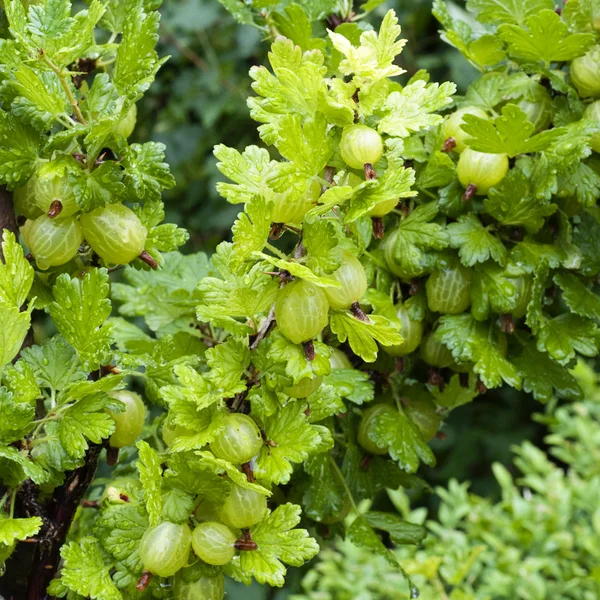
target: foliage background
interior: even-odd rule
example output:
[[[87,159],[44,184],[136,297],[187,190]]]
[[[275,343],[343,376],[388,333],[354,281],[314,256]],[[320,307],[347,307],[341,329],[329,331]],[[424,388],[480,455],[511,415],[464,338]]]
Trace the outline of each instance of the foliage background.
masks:
[[[238,25],[216,0],[171,0],[163,4],[159,54],[172,56],[159,73],[157,80],[138,108],[138,123],[132,141],[156,140],[166,144],[168,160],[178,185],[164,195],[168,220],[189,230],[190,240],[183,252],[212,252],[218,243],[227,237],[238,210],[218,196],[214,186],[220,178],[212,152],[214,144],[221,143],[241,149],[250,144],[261,144],[254,123],[250,120],[245,100],[251,93],[248,71],[252,65],[265,64],[268,43],[261,39],[261,32],[249,26]],[[543,447],[544,428],[530,418],[541,407],[531,396],[509,389],[490,392],[454,414],[444,427],[445,439],[434,440],[433,447],[438,460],[438,466],[424,474],[430,485],[447,485],[448,480],[470,481],[473,492],[494,498],[499,497],[500,489],[492,474],[491,464],[498,461],[511,470],[511,446],[526,440]],[[477,74],[457,52],[440,39],[437,22],[431,13],[432,0],[397,0],[382,4],[372,15],[373,25],[390,7],[396,10],[407,45],[401,56],[401,66],[411,75],[422,67],[430,71],[432,81],[455,81],[461,94]],[[264,598],[281,599],[300,590],[301,572],[290,568],[286,588],[279,590],[254,585],[250,590],[228,579],[230,597],[256,600]],[[435,511],[435,497],[424,493],[417,502]],[[465,2],[454,2],[451,8],[460,12]]]

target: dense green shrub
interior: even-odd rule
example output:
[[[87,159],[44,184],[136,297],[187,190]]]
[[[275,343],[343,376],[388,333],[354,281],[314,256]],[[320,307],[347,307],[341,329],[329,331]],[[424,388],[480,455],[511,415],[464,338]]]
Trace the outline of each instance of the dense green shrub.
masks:
[[[388,492],[402,517],[413,523],[425,523],[429,533],[420,550],[397,548],[394,552],[403,568],[420,588],[420,599],[484,600],[488,599],[535,600],[593,600],[600,592],[598,562],[600,555],[598,512],[600,496],[600,382],[591,367],[579,363],[575,374],[585,390],[584,400],[550,410],[537,417],[548,425],[547,450],[542,450],[526,442],[515,448],[514,467],[520,472],[514,480],[504,466],[497,463],[492,467],[501,490],[501,499],[495,503],[468,492],[468,484],[451,481],[447,488],[436,488],[440,503],[437,519],[427,520],[426,509],[411,510],[408,496],[401,490]],[[406,581],[388,562],[365,549],[341,540],[331,549],[325,550],[304,580],[305,595],[294,596],[294,600],[374,600],[410,598]]]

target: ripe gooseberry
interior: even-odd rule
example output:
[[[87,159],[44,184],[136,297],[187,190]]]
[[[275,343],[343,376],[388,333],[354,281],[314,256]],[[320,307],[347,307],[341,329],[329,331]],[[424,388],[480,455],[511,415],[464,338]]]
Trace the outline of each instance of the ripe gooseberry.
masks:
[[[491,154],[479,152],[467,147],[462,153],[458,162],[457,173],[460,183],[466,188],[473,186],[476,188],[474,193],[480,195],[484,195],[488,193],[489,189],[500,183],[509,170],[509,163],[507,154]]]
[[[455,363],[452,353],[449,348],[437,340],[433,334],[429,334],[424,338],[420,348],[421,356],[426,363],[434,367],[441,368],[449,367]]]
[[[310,341],[319,334],[328,323],[329,304],[326,296],[322,289],[311,283],[303,280],[296,280],[286,285],[279,293],[276,302],[275,310],[276,322],[282,334],[295,344]]]
[[[284,391],[288,396],[299,399],[306,398],[316,391],[321,385],[323,378],[319,376],[315,377],[302,379],[300,382],[292,386],[284,388]]]
[[[140,434],[144,426],[146,415],[146,408],[140,396],[136,393],[125,390],[121,390],[108,393],[110,397],[116,399],[125,404],[125,411],[118,413],[108,409],[106,410],[115,423],[115,430],[110,439],[110,445],[114,448],[121,448],[133,444]]]
[[[381,415],[390,414],[395,412],[395,408],[387,404],[377,404],[366,409],[363,414],[359,427],[357,436],[358,442],[365,450],[371,454],[378,455],[382,455],[387,453],[387,447],[381,447],[374,442],[370,436],[371,429],[377,422]]]
[[[397,316],[401,323],[401,328],[400,332],[403,338],[403,342],[399,345],[387,346],[383,346],[384,351],[391,356],[398,357],[404,356],[412,352],[417,349],[421,341],[423,334],[423,327],[422,322],[410,318],[409,314],[406,308],[400,304],[397,307]]]
[[[236,536],[227,526],[221,523],[213,521],[210,521],[198,524],[192,533],[191,540],[193,549],[195,554],[206,563],[213,565],[224,565],[230,562],[235,554],[236,550],[235,548]]]
[[[146,228],[138,217],[132,210],[120,203],[104,206],[81,216],[81,222],[85,239],[96,253],[108,264],[127,264],[141,253],[144,249],[147,233]]]
[[[347,165],[354,169],[363,169],[366,163],[373,166],[379,161],[383,153],[383,145],[382,138],[376,130],[362,124],[356,124],[344,128],[340,143],[340,153],[342,158]]]
[[[247,415],[238,413],[233,413],[224,416],[224,427],[219,432],[210,446],[212,452],[219,458],[230,462],[237,465],[245,463],[249,461],[258,454],[263,444],[263,442],[260,431],[253,419]]]
[[[305,180],[293,182],[291,186],[283,192],[274,191],[268,184],[268,180],[263,181],[260,186],[260,192],[268,202],[273,202],[273,209],[271,217],[274,223],[281,223],[296,224],[301,223],[306,213],[315,206],[319,198],[321,191],[321,186],[317,180],[311,180],[309,181]]]
[[[266,496],[255,490],[244,488],[234,483],[232,483],[230,492],[223,505],[220,511],[220,517],[223,522],[230,527],[240,529],[248,528],[257,523],[262,519],[267,508],[267,501]]]
[[[340,287],[327,287],[324,291],[331,307],[335,309],[346,309],[356,302],[361,300],[367,289],[367,277],[363,266],[356,256],[348,252],[343,252],[341,266],[329,276],[340,283]]]
[[[36,203],[42,212],[48,214],[54,208],[53,203],[60,202],[60,208],[56,207],[59,211],[53,218],[65,218],[76,214],[79,210],[74,191],[67,178],[64,170],[56,167],[56,165],[51,162],[45,164],[38,169],[34,182],[34,192]]]
[[[471,303],[471,293],[472,271],[468,268],[459,263],[454,266],[433,272],[429,277],[426,283],[426,291],[428,306],[431,311],[446,314],[458,314],[463,312],[468,309]]]
[[[585,55],[574,59],[570,65],[571,80],[581,97],[587,97],[600,98],[600,45],[596,45],[591,47]]]
[[[192,538],[190,527],[186,524],[176,524],[165,520],[157,526],[149,529],[145,532],[140,543],[139,552],[140,559],[145,570],[162,577],[171,577],[187,564],[189,556]]]
[[[436,435],[441,423],[441,419],[439,415],[436,411],[436,407],[433,401],[428,398],[421,397],[417,398],[411,399],[404,406],[405,413],[417,426],[421,432],[425,441],[428,442]]]
[[[83,240],[82,229],[76,216],[60,219],[51,219],[45,214],[34,220],[28,220],[20,230],[25,243],[34,257],[39,268],[45,270],[50,267],[63,265],[75,257]]]
[[[178,574],[175,579],[173,587],[174,600],[221,600],[224,596],[224,578],[223,574],[218,574],[214,576],[207,576],[203,575],[195,581],[187,582]]]
[[[462,129],[465,115],[472,115],[484,119],[489,119],[488,114],[481,108],[474,106],[467,106],[457,110],[448,117],[443,126],[443,133],[444,139],[452,138],[455,142],[455,150],[460,153],[467,148],[466,142],[471,136]]]

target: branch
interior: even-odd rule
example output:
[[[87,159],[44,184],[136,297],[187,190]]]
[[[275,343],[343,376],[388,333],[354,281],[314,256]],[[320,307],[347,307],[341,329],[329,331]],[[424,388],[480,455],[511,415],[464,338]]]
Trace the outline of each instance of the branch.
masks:
[[[0,186],[0,242],[2,238],[2,233],[5,229],[13,232],[16,236],[18,232],[18,228],[14,212],[12,200],[12,195],[4,186]],[[1,245],[0,247],[0,259],[4,261]]]
[[[48,600],[46,589],[57,572],[60,561],[60,549],[64,543],[78,507],[89,486],[94,478],[102,445],[92,444],[86,453],[84,465],[67,474],[64,484],[55,490],[47,511],[47,525],[42,532],[34,557],[29,577],[29,584],[25,600]]]

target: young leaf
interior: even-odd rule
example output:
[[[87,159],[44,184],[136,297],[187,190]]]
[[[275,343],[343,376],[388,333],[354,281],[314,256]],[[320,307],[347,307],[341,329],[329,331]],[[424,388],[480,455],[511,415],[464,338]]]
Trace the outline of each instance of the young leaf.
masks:
[[[449,224],[446,229],[450,239],[450,245],[454,248],[459,248],[459,255],[462,263],[467,266],[472,266],[477,263],[482,263],[491,258],[501,266],[505,264],[507,251],[502,242],[488,228],[484,227],[475,214],[469,214],[458,218],[458,222]]]
[[[16,541],[24,540],[33,536],[41,529],[43,523],[41,517],[21,518],[7,518],[0,515],[0,544],[11,545]]]
[[[162,472],[160,459],[157,453],[145,441],[141,441],[137,443],[140,459],[137,464],[140,478],[144,491],[144,499],[151,527],[159,524],[162,511],[161,484],[161,476]]]
[[[5,260],[0,260],[0,305],[4,303],[18,308],[22,306],[27,298],[33,282],[34,274],[34,270],[30,263],[24,256],[23,250],[15,238],[14,234],[7,229],[3,230],[2,252],[1,253]]]

